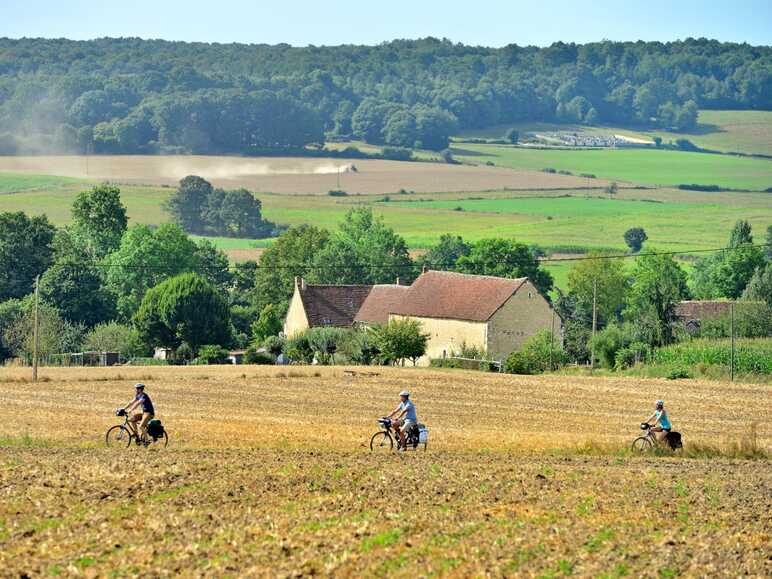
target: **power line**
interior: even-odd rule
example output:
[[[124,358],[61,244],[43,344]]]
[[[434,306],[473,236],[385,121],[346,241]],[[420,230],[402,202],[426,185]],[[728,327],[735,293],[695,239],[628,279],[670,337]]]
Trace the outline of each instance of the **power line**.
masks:
[[[540,257],[536,259],[540,263],[547,263],[611,259],[632,259],[643,257],[684,255],[702,253],[712,253],[734,251],[751,248],[762,248],[772,246],[772,244],[750,244],[718,248],[669,251],[665,252],[652,252],[629,254],[584,255],[573,257]],[[340,265],[324,266],[312,264],[295,264],[253,265],[252,269],[297,270],[331,269],[335,270],[350,269],[379,269],[394,270],[417,269],[423,266],[436,269],[445,269],[455,267],[456,263],[429,262],[425,263],[394,264],[374,263],[349,263]],[[174,266],[143,265],[133,264],[109,263],[74,263],[60,264],[61,267],[86,268],[101,268],[105,269],[120,268],[143,271],[179,271],[180,267]],[[203,268],[199,267],[189,271],[219,271],[223,269],[213,266]],[[238,265],[229,265],[226,271],[238,271]]]

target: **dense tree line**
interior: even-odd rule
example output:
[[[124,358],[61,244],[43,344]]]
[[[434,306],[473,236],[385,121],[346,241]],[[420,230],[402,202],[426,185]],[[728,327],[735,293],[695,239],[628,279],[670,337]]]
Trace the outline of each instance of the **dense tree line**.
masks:
[[[772,109],[772,48],[699,39],[671,42],[603,42],[580,45],[559,42],[545,48],[511,45],[501,48],[472,47],[432,38],[394,41],[376,46],[305,47],[193,43],[107,38],[90,41],[35,39],[0,39],[0,152],[61,150],[124,153],[152,152],[255,153],[295,151],[328,138],[351,137],[397,146],[443,149],[452,131],[519,121],[613,122],[689,130],[695,123],[698,108]]]

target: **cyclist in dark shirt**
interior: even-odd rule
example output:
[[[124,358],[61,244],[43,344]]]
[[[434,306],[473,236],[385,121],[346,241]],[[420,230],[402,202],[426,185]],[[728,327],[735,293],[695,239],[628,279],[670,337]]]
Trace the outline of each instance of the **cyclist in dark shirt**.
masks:
[[[133,414],[129,420],[130,424],[134,424],[142,441],[145,442],[148,440],[147,426],[150,420],[154,419],[154,407],[152,401],[149,396],[145,391],[145,385],[138,382],[135,386],[136,395],[134,400],[126,406],[125,411],[129,413],[136,408],[139,412]]]

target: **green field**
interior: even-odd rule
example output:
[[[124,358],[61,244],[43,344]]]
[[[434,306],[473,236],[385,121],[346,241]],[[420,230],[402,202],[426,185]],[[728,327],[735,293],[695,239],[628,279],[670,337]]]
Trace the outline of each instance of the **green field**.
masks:
[[[508,237],[550,248],[565,246],[624,249],[623,234],[626,228],[644,226],[652,243],[659,247],[674,249],[708,248],[723,246],[736,219],[748,219],[759,232],[769,225],[772,212],[772,195],[764,193],[704,193],[662,189],[652,190],[621,189],[613,200],[597,192],[591,197],[584,191],[550,193],[537,191],[523,192],[445,193],[396,195],[386,203],[383,196],[360,196],[345,198],[311,195],[259,194],[266,218],[284,225],[313,224],[333,230],[351,208],[368,205],[406,239],[411,248],[424,248],[434,244],[443,233],[454,233],[471,240],[494,236]],[[83,182],[68,187],[0,195],[0,211],[23,211],[33,214],[46,213],[56,225],[66,225],[70,219],[70,207],[77,193],[92,184]],[[164,187],[121,186],[122,198],[132,223],[160,224],[170,220],[162,205],[172,191]],[[226,250],[256,248],[267,243],[244,239],[212,238],[217,245]],[[0,187],[10,188],[11,179],[0,174]]]
[[[520,169],[540,170],[546,168],[571,171],[576,174],[585,173],[595,174],[599,178],[612,179],[654,186],[673,186],[684,183],[695,183],[703,185],[717,185],[722,188],[756,190],[762,190],[772,187],[772,160],[724,155],[649,149],[594,149],[588,150],[540,149],[499,145],[463,143],[453,148],[456,158],[475,163],[493,162],[497,165]]]
[[[463,131],[458,138],[471,138],[502,139],[509,128],[516,128],[521,134],[533,132],[556,132],[563,131],[606,135],[613,134],[622,135],[645,140],[651,140],[656,136],[661,137],[665,143],[681,138],[686,138],[702,148],[727,152],[739,152],[749,154],[759,154],[772,155],[772,111],[701,110],[699,114],[697,126],[691,131],[686,133],[613,126],[588,126],[580,125],[536,122],[502,125],[481,129]]]
[[[77,179],[66,177],[46,175],[33,175],[10,173],[3,173],[0,177],[0,195],[25,191],[42,191],[49,192],[53,190],[60,189],[78,183]]]

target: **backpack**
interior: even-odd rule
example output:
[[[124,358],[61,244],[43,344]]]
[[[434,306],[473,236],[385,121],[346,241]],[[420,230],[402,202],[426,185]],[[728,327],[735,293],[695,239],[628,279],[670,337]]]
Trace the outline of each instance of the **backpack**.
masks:
[[[680,433],[675,431],[670,431],[672,432],[667,433],[667,441],[673,451],[683,447],[682,441],[682,437]]]
[[[147,429],[148,433],[152,438],[156,439],[160,437],[164,434],[164,428],[161,421],[158,419],[153,419],[148,422]]]

